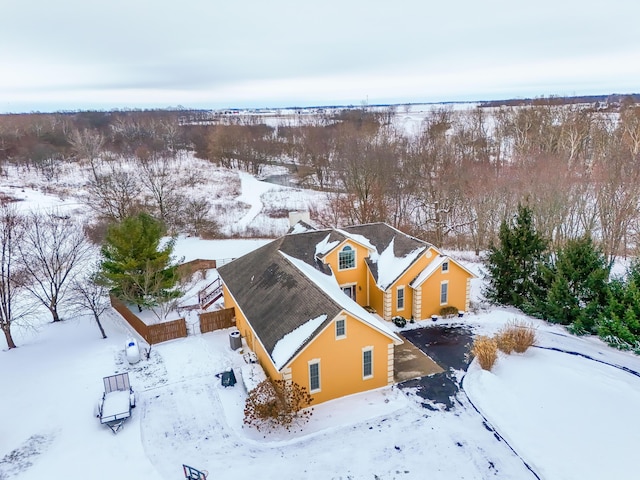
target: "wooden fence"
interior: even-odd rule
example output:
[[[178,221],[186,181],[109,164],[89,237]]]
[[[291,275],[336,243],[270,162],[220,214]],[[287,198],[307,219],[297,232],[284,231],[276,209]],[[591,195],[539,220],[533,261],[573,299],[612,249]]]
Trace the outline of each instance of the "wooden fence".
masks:
[[[194,273],[199,270],[205,270],[217,268],[217,264],[216,260],[195,259],[191,261],[184,263],[178,266],[178,269],[181,275],[188,276]]]
[[[185,320],[181,319],[151,325],[147,325],[130,310],[126,305],[112,295],[111,300],[111,304],[115,310],[122,315],[125,319],[150,345],[159,343],[177,338],[187,337],[187,330]]]
[[[234,307],[216,311],[202,313],[199,315],[200,319],[200,329],[201,333],[204,333],[220,329],[228,328],[234,326],[235,326],[235,312]]]

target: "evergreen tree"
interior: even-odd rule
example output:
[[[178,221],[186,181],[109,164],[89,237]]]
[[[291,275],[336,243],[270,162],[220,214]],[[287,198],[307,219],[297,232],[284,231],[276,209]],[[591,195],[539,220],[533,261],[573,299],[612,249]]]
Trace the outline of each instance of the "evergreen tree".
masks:
[[[601,314],[603,308],[607,302],[607,295],[609,272],[608,264],[602,250],[595,245],[589,235],[581,238],[569,241],[557,254],[554,265],[550,266],[551,276],[551,283],[546,297],[546,301],[542,306],[543,315],[551,322],[572,326],[573,330],[579,333],[591,332],[595,329],[596,320]]]
[[[625,279],[616,278],[610,282],[608,292],[608,300],[597,324],[597,332],[600,337],[612,346],[624,349],[632,349],[640,354],[640,262],[634,261],[629,268]]]
[[[173,251],[175,240],[170,240],[160,249],[160,244],[164,231],[162,224],[146,213],[135,215],[109,227],[102,250],[101,274],[114,295],[123,300],[137,305],[140,310],[156,306],[180,295],[174,288],[178,280],[177,265],[172,263],[171,255]]]
[[[547,240],[537,233],[534,227],[531,208],[520,204],[513,220],[509,222],[503,220],[499,232],[499,245],[491,244],[485,261],[488,284],[484,292],[485,297],[490,301],[498,304],[511,305],[521,308],[531,307],[544,293],[544,283],[541,272],[541,266],[544,261],[548,244]]]

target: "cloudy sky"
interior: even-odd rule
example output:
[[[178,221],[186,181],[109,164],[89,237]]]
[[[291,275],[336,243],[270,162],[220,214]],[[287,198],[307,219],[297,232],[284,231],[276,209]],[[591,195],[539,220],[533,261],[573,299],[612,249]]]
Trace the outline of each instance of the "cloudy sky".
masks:
[[[483,0],[382,0],[58,0],[0,0],[0,112],[42,111],[183,106],[197,108],[260,107],[455,101],[557,95],[622,93],[640,92],[640,3],[636,0]]]

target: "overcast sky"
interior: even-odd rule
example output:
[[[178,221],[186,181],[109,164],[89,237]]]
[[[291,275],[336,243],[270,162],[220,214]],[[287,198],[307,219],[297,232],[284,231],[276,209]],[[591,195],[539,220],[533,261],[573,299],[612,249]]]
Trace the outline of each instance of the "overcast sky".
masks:
[[[625,93],[640,92],[640,2],[636,0],[483,0],[365,0],[58,0],[0,0],[0,112],[42,111],[185,106],[195,108],[264,107],[452,101],[585,94]]]

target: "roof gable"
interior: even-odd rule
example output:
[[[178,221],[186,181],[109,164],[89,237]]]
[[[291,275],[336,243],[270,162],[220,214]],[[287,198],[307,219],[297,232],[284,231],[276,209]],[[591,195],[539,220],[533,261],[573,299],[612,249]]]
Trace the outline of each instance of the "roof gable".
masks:
[[[368,267],[375,280],[376,284],[381,290],[385,291],[419,258],[422,253],[432,246],[428,243],[406,234],[385,223],[373,223],[346,227],[340,231],[353,238],[359,238],[368,244],[373,252],[366,261]]]
[[[421,285],[447,261],[452,264],[460,268],[472,278],[476,278],[476,275],[463,266],[452,258],[443,254],[441,254],[426,266],[410,284],[411,288],[417,288]]]
[[[341,308],[353,316],[358,319],[395,340],[400,340],[398,336],[385,324],[368,312],[354,300],[343,293],[334,276],[325,275],[319,272],[308,265],[294,258],[286,257],[291,262],[319,288],[328,296],[332,298]]]

